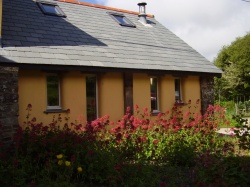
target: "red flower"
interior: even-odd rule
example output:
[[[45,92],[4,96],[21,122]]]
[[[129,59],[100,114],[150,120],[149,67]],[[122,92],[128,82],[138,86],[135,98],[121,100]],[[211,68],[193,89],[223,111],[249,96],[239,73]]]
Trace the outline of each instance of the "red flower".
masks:
[[[119,141],[122,139],[122,134],[120,133],[119,132],[116,136],[116,140]]]
[[[164,113],[167,115],[168,115],[170,111],[168,110]]]
[[[159,142],[159,140],[155,139],[153,142],[154,144],[158,144]]]
[[[200,100],[201,99],[197,99],[196,104],[199,104]]]
[[[174,128],[174,132],[176,132],[181,128],[177,126],[177,127]]]
[[[26,110],[30,110],[29,111],[32,109],[32,105],[30,104],[28,104]]]
[[[127,134],[124,134],[124,137],[128,139],[130,138],[130,134],[129,133],[125,133]]]

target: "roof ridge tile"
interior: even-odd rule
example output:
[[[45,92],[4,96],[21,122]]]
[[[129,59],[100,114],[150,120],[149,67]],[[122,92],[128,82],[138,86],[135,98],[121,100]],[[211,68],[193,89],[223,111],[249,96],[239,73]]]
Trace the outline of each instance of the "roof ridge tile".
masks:
[[[81,2],[77,0],[56,0],[54,1],[69,3],[81,5],[92,7],[104,9],[109,10],[121,12],[126,13],[138,15],[140,13],[133,11],[131,11],[123,9],[115,8],[102,5],[94,4],[85,2]],[[147,14],[147,17],[149,17],[153,18],[154,16],[155,15]]]

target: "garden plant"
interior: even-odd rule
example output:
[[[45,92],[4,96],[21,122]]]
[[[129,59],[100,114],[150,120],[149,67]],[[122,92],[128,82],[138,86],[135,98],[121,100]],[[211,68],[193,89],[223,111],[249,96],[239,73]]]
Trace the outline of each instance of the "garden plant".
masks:
[[[200,103],[193,105],[190,100],[186,107],[188,111],[183,112],[183,106],[175,106],[170,110],[155,116],[146,108],[141,109],[136,104],[132,115],[128,107],[125,115],[117,122],[110,122],[108,114],[89,123],[82,117],[73,123],[69,122],[69,117],[62,118],[60,114],[54,118],[50,124],[45,124],[38,122],[32,116],[32,107],[29,103],[27,110],[27,121],[18,130],[12,146],[5,148],[1,143],[0,150],[0,186],[30,186],[34,187],[53,186],[67,187],[80,186],[91,186],[95,187],[106,186],[142,187],[147,186],[151,187],[188,186],[250,186],[250,172],[249,139],[247,143],[249,147],[241,147],[243,139],[236,131],[236,136],[225,137],[220,135],[216,132],[221,124],[228,124],[225,115],[225,109],[218,105],[209,106],[205,114],[201,115],[199,111],[192,110]],[[70,109],[67,114],[70,115]]]

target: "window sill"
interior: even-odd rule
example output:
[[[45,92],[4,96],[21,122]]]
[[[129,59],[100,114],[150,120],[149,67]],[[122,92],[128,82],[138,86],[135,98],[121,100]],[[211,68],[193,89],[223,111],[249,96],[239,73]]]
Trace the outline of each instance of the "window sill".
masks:
[[[46,109],[48,110],[44,111],[45,114],[52,113],[67,113],[68,111],[69,110],[59,109]]]
[[[151,113],[152,116],[156,116],[160,113],[162,113],[158,110],[153,110]]]
[[[177,102],[173,105],[178,106],[183,106],[187,104],[183,102],[182,102]]]

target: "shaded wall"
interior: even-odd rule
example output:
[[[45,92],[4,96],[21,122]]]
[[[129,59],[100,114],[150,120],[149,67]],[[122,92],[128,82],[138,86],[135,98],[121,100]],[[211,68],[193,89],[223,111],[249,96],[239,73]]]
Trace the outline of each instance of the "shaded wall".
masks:
[[[13,136],[17,130],[18,126],[18,68],[12,67],[1,67],[0,65],[0,125],[2,125],[2,129],[1,127],[0,130],[3,130],[1,135],[0,133],[1,142],[2,141],[7,144],[11,143],[13,140]]]
[[[214,81],[213,77],[202,77],[200,78],[201,92],[201,110],[202,114],[204,114],[209,105],[214,105]]]

